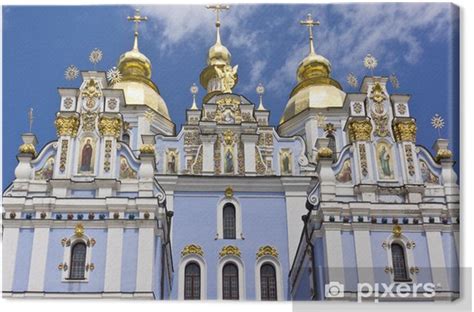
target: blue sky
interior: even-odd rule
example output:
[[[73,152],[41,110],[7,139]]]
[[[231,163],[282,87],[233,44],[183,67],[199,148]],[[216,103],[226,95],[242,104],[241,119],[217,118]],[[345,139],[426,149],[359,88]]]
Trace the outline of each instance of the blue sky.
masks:
[[[331,5],[233,5],[230,11],[222,14],[222,40],[232,53],[232,64],[239,64],[239,84],[233,89],[257,103],[255,88],[260,81],[267,87],[264,97],[265,107],[271,110],[271,124],[277,125],[296,80],[295,73],[298,62],[307,55],[308,30],[297,22],[310,13],[322,23],[315,30],[316,51],[332,62],[332,76],[342,84],[346,92],[356,92],[345,82],[348,72],[354,73],[360,81],[369,73],[362,65],[363,57],[369,52],[378,59],[379,64],[374,73],[378,75],[397,74],[401,87],[395,93],[411,94],[411,113],[418,121],[417,143],[431,147],[438,134],[430,125],[430,119],[437,112],[447,120],[441,136],[450,139],[457,161],[459,157],[459,61],[458,9],[448,4],[337,4]],[[125,6],[23,7],[8,6],[3,8],[3,186],[8,185],[14,177],[17,150],[21,142],[21,133],[28,131],[27,112],[30,106],[34,108],[35,118],[33,128],[40,142],[38,148],[56,138],[54,123],[55,114],[59,107],[58,87],[79,87],[80,80],[69,81],[64,80],[64,69],[72,63],[82,70],[91,70],[95,68],[88,60],[89,52],[96,47],[104,52],[103,60],[96,66],[96,70],[107,70],[114,66],[122,53],[132,48],[133,27],[125,18],[134,13],[134,7]],[[153,65],[153,79],[167,103],[171,117],[179,130],[184,120],[186,108],[190,107],[192,99],[189,90],[192,82],[199,83],[199,74],[205,66],[207,51],[215,41],[214,14],[202,6],[151,6],[139,7],[150,20],[141,26],[140,50],[149,57]],[[200,88],[198,100],[204,95],[204,89]]]

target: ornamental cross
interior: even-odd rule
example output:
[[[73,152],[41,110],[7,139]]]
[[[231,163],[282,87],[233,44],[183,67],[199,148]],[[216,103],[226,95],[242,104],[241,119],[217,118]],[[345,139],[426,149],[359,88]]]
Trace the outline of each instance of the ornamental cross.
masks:
[[[300,21],[300,24],[304,26],[308,27],[309,32],[310,46],[310,53],[314,53],[313,36],[313,27],[315,26],[319,26],[320,24],[321,23],[317,20],[313,20],[312,16],[311,14],[307,14],[307,16],[306,20],[304,20]]]
[[[230,6],[228,5],[216,4],[214,5],[207,5],[206,8],[214,11],[215,13],[216,11],[216,26],[220,26],[220,11],[229,10],[230,8]]]
[[[30,108],[28,112],[28,116],[29,130],[30,134],[32,131],[32,127],[34,118],[33,113],[33,108]]]
[[[127,20],[132,22],[135,23],[134,29],[136,34],[138,35],[138,27],[139,23],[143,21],[143,22],[148,20],[149,19],[145,16],[142,17],[140,14],[140,10],[138,9],[135,10],[135,15],[131,17],[129,16],[128,15]]]

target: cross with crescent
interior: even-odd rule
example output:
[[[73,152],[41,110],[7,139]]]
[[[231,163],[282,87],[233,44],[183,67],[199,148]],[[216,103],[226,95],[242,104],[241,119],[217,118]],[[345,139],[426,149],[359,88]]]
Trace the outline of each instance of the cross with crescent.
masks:
[[[300,24],[305,26],[308,27],[309,32],[310,46],[310,53],[316,53],[314,52],[313,35],[313,27],[315,26],[319,26],[320,24],[321,23],[317,20],[313,20],[312,15],[310,14],[308,14],[306,20],[300,21]]]
[[[143,21],[143,22],[148,20],[149,19],[145,16],[142,17],[140,14],[140,10],[138,9],[135,10],[135,15],[131,17],[129,16],[128,15],[127,20],[132,22],[135,23],[134,30],[135,28],[135,35],[138,35],[138,27],[139,23]]]

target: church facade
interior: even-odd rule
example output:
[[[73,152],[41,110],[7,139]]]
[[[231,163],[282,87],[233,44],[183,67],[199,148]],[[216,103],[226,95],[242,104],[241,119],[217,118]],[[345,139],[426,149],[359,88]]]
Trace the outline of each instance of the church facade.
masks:
[[[269,125],[269,113],[262,100],[263,87],[259,85],[260,103],[252,103],[246,96],[232,92],[239,78],[229,50],[221,43],[219,13],[216,23],[216,42],[209,50],[207,62],[199,77],[206,94],[199,108],[195,101],[186,112],[186,122],[178,133],[158,88],[151,79],[151,61],[139,50],[137,29],[132,49],[121,55],[117,65],[122,79],[109,79],[104,71],[81,71],[82,83],[76,88],[59,88],[60,101],[55,123],[58,138],[36,151],[37,141],[33,133],[24,133],[14,179],[3,193],[3,297],[184,299],[279,300],[378,300],[382,293],[374,285],[406,285],[409,295],[397,300],[451,300],[459,297],[459,189],[447,140],[439,139],[434,144],[435,155],[416,142],[416,120],[410,113],[410,95],[387,93],[387,77],[373,76],[365,78],[358,92],[346,93],[338,82],[331,77],[331,62],[314,51],[312,29],[316,22],[309,16],[303,23],[310,29],[309,52],[296,69],[297,81],[278,126]],[[130,20],[138,23],[145,20],[137,12]],[[210,6],[218,13],[227,6]]]

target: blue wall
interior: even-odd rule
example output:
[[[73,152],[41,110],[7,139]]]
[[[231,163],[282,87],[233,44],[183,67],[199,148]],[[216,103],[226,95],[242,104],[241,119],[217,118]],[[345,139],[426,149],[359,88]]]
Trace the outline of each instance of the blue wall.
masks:
[[[175,192],[174,203],[173,231],[172,238],[175,275],[172,292],[172,298],[178,299],[178,283],[180,256],[183,247],[189,244],[199,244],[203,250],[208,272],[207,281],[207,299],[217,299],[217,274],[216,270],[218,263],[220,250],[226,245],[236,245],[240,250],[245,272],[246,300],[256,300],[255,285],[255,275],[256,253],[261,246],[270,245],[278,249],[284,287],[284,297],[287,298],[287,280],[289,263],[288,256],[288,246],[285,197],[283,193],[235,193],[234,197],[239,201],[242,209],[242,229],[245,239],[229,240],[215,239],[217,231],[217,207],[219,200],[223,197],[223,193]],[[236,237],[241,237],[239,232]]]

